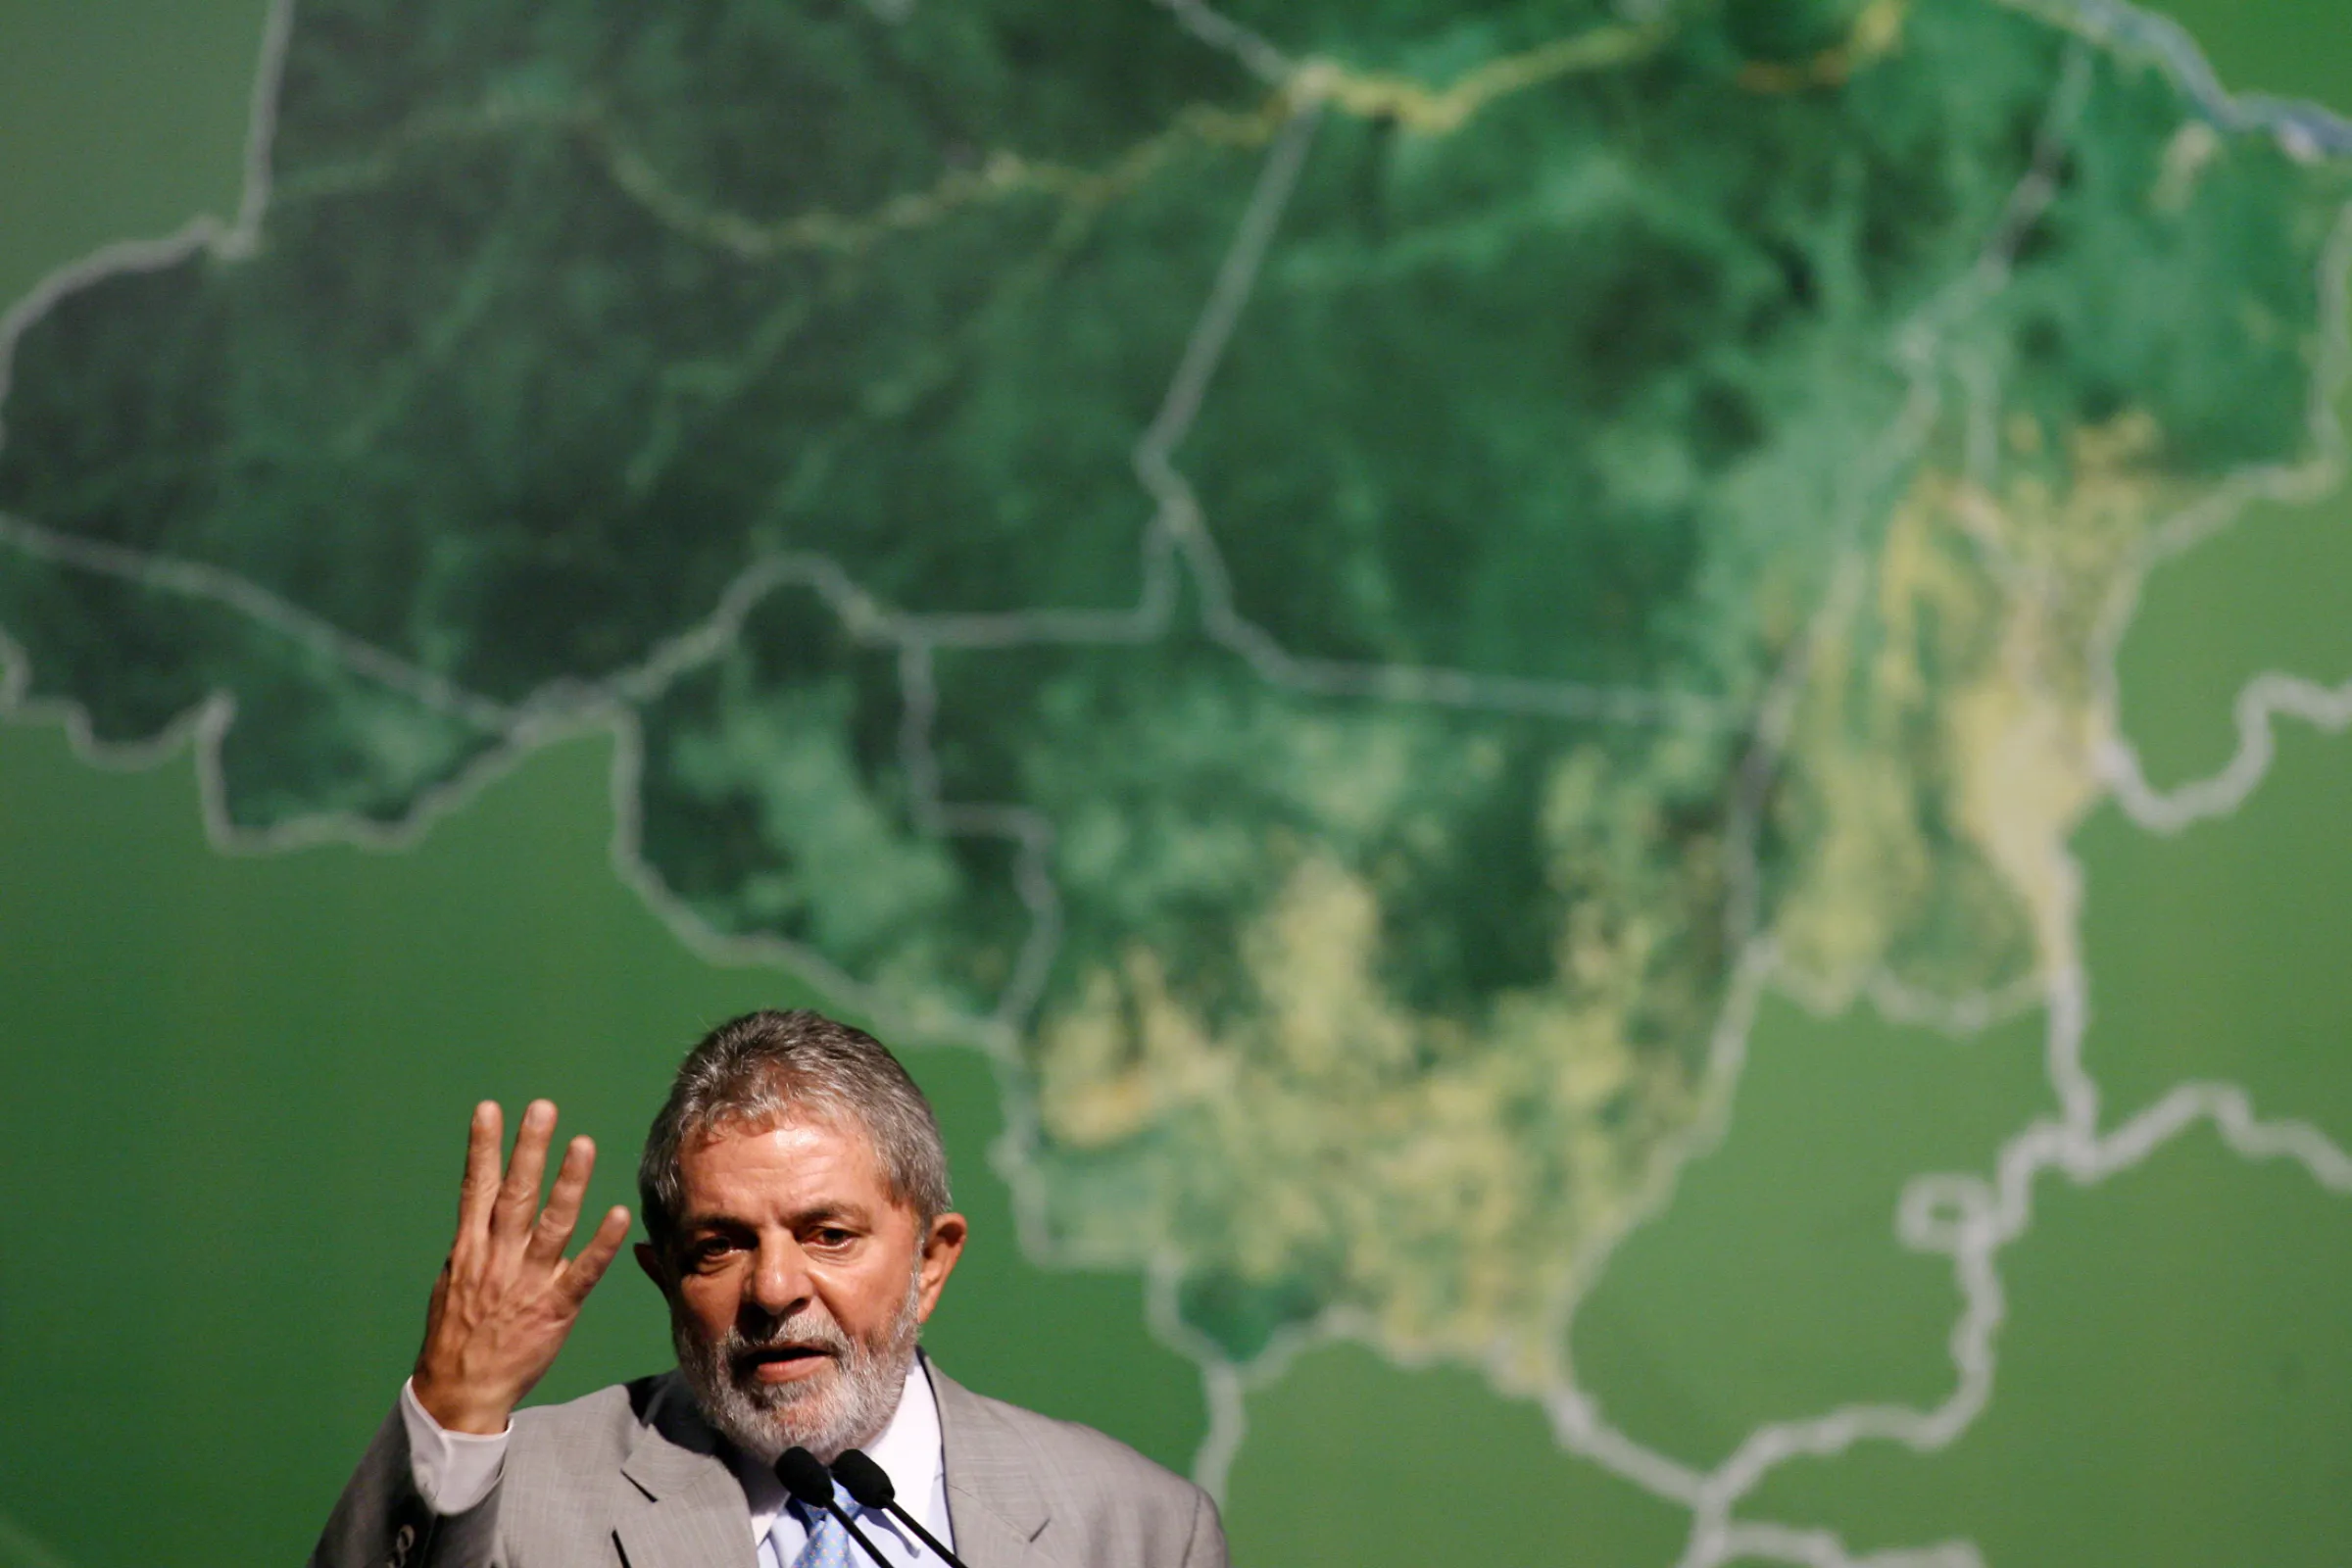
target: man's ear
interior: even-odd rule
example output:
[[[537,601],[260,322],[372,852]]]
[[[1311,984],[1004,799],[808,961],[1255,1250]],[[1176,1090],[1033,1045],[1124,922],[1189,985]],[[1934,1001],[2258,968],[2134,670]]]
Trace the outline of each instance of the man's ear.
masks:
[[[968,1235],[968,1226],[963,1216],[954,1211],[938,1215],[932,1222],[923,1243],[920,1270],[922,1285],[917,1310],[918,1321],[927,1320],[959,1257]]]

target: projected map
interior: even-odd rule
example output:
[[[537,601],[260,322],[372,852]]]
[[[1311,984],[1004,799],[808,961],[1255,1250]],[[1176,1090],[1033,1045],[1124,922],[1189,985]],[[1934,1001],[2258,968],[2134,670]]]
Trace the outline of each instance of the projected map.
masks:
[[[1857,1468],[1950,1450],[1999,1405],[2004,1257],[2035,1225],[2037,1179],[2094,1187],[2191,1137],[2295,1172],[2340,1252],[2352,1124],[2185,1070],[2135,1089],[2119,1113],[2085,1054],[2100,986],[2077,837],[2101,810],[2176,837],[2234,811],[2262,786],[2282,737],[2352,723],[2339,670],[2268,671],[2234,694],[2235,750],[2171,772],[2142,759],[2118,654],[2155,572],[2231,535],[2251,510],[2328,504],[2342,486],[2352,126],[2315,106],[2229,96],[2181,30],[2122,5],[1990,0],[829,6],[709,0],[630,15],[572,4],[304,2],[274,16],[247,202],[235,223],[99,254],[11,316],[0,408],[0,597],[12,696],[74,716],[94,744],[193,737],[217,835],[248,849],[401,839],[453,812],[520,758],[588,729],[617,736],[620,858],[631,879],[700,953],[783,964],[892,1037],[980,1048],[998,1064],[1011,1132],[1001,1152],[1041,1257],[1142,1274],[1162,1339],[1207,1378],[1198,1475],[1222,1489],[1250,1440],[1250,1400],[1333,1341],[1471,1369],[1543,1414],[1552,1442],[1665,1507],[1678,1567],[2018,1560],[1988,1546],[1968,1507],[1862,1502],[1909,1484]],[[1830,1037],[1866,1015],[1982,1053],[1947,1127],[1854,1224],[1937,1266],[1952,1294],[1913,1348],[1940,1371],[1890,1389],[1792,1377],[1785,1403],[1687,1419],[1636,1366],[1611,1306],[1694,1219],[1741,1152],[1759,1033]],[[2012,1115],[1961,1103],[2018,1066]]]

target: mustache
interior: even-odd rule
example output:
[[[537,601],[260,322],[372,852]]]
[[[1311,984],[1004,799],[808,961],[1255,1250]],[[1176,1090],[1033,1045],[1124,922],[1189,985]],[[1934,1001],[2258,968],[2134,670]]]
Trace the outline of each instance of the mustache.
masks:
[[[794,1351],[825,1353],[839,1357],[854,1354],[858,1348],[851,1337],[826,1315],[804,1313],[753,1331],[740,1324],[731,1325],[715,1348],[727,1362],[739,1367],[763,1355]]]

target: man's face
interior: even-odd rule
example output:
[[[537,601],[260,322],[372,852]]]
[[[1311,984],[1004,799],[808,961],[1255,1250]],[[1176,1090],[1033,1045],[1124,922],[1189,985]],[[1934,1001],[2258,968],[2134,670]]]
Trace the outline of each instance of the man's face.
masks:
[[[714,1427],[763,1462],[795,1444],[829,1461],[841,1449],[873,1441],[894,1411],[921,1322],[928,1317],[960,1252],[966,1227],[958,1214],[940,1215],[925,1235],[911,1208],[889,1199],[878,1157],[862,1128],[798,1118],[768,1128],[728,1132],[691,1144],[680,1152],[683,1200],[675,1243],[665,1257],[641,1245],[639,1259],[668,1298],[680,1364]]]

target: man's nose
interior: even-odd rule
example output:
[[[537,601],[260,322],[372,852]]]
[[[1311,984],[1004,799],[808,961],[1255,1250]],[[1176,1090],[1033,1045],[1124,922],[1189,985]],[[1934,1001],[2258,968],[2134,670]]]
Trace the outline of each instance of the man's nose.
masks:
[[[771,1318],[784,1318],[793,1315],[812,1295],[805,1253],[796,1241],[788,1237],[762,1238],[746,1289],[747,1301]]]

